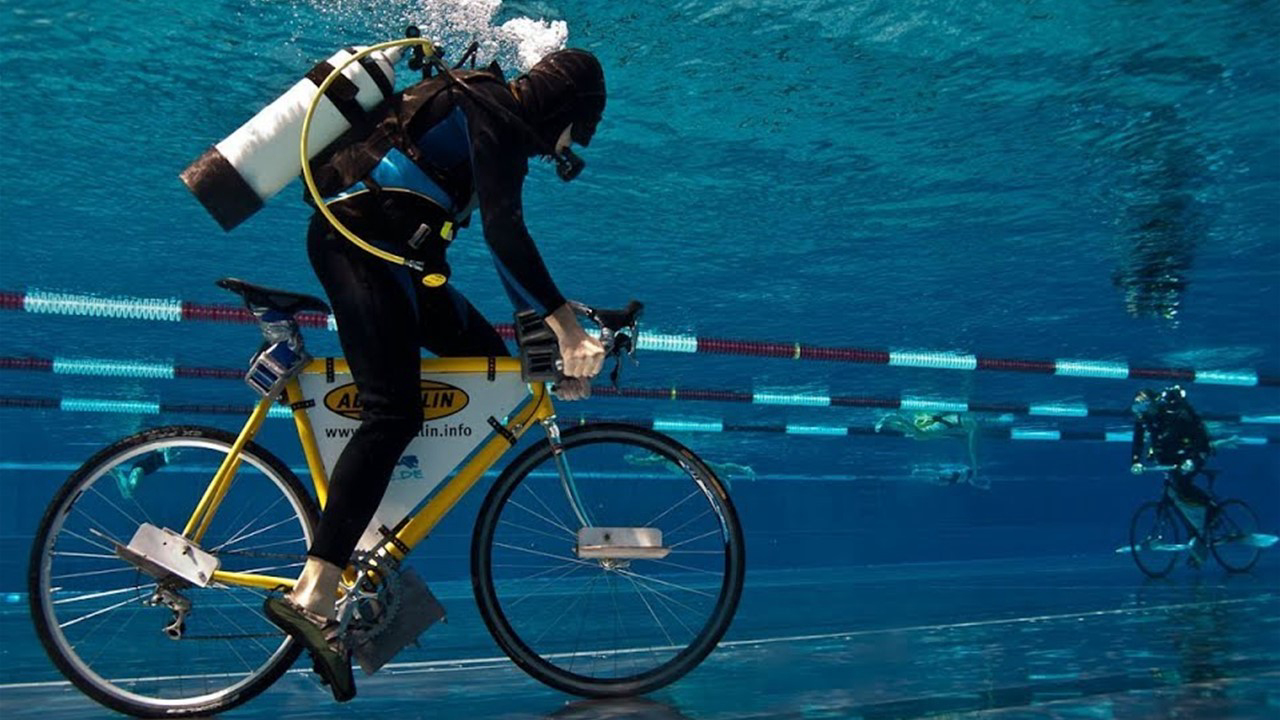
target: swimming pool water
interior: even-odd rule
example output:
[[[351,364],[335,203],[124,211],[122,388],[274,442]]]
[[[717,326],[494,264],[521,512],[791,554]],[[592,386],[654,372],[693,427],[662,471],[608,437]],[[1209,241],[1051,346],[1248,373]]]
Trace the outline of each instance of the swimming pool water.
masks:
[[[473,38],[512,72],[559,42],[596,51],[609,80],[609,104],[581,178],[566,186],[544,164],[533,163],[524,196],[529,229],[566,295],[607,306],[642,298],[649,343],[621,373],[623,391],[560,408],[565,417],[622,418],[669,429],[727,477],[748,533],[749,581],[785,569],[854,578],[860,568],[945,563],[961,578],[978,562],[1051,563],[1087,585],[1095,567],[1111,588],[1091,609],[1114,611],[1141,589],[1136,567],[1111,551],[1125,542],[1131,510],[1160,491],[1155,479],[1129,476],[1124,408],[1135,389],[1180,377],[1216,436],[1247,439],[1215,456],[1221,493],[1247,499],[1271,533],[1279,529],[1280,225],[1280,3],[1264,0],[1174,4],[1116,0],[988,2],[572,2],[354,2],[223,0],[199,3],[0,0],[0,178],[0,591],[21,605],[29,543],[40,513],[64,477],[99,447],[135,430],[178,421],[238,428],[236,415],[190,412],[198,405],[251,403],[251,392],[235,380],[170,378],[175,368],[240,369],[258,341],[250,325],[160,319],[180,301],[211,307],[234,300],[212,283],[224,275],[319,295],[302,243],[308,213],[295,182],[235,232],[223,233],[179,182],[177,173],[339,46],[391,39],[414,21],[456,52]],[[973,457],[962,438],[920,443],[871,429],[893,406],[970,409],[982,428]],[[463,233],[450,252],[456,286],[496,323],[511,319],[477,226]],[[474,502],[432,538],[438,581],[461,580]],[[154,299],[146,320],[51,312],[85,306],[85,298]],[[973,606],[919,618],[907,602],[889,604],[882,627],[972,621]],[[0,683],[53,681],[53,669],[31,645]],[[1074,613],[1064,596],[1025,593],[1007,617]],[[837,672],[826,691],[847,693],[846,716],[893,697],[845,683]],[[1276,578],[1264,570],[1244,598],[1274,625]],[[740,639],[770,638],[771,613],[746,609]],[[940,482],[945,470],[974,461],[985,488]],[[269,420],[264,441],[291,463],[288,422]],[[335,334],[320,327],[306,332],[316,355],[337,354]],[[1262,678],[1274,698],[1275,659],[1264,658],[1236,675]],[[1156,604],[1195,604],[1190,585],[1176,584]],[[1098,660],[1098,673],[1133,671],[1126,663]],[[776,622],[782,635],[804,635],[803,622]],[[878,654],[900,681],[912,670]],[[974,678],[929,693],[980,687]],[[913,704],[901,717],[942,712]]]

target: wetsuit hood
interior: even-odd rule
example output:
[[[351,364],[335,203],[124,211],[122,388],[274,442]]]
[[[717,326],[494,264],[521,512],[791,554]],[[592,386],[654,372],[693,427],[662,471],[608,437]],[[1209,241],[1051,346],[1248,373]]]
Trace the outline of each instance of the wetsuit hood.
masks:
[[[589,145],[604,110],[606,97],[604,74],[600,63],[592,53],[577,49],[565,49],[548,54],[526,73],[518,77],[512,84],[518,98],[525,121],[529,123],[542,140],[552,145],[567,125],[573,124],[571,136],[574,142],[584,147]]]
[[[1131,404],[1131,411],[1134,416],[1141,419],[1147,417],[1152,414],[1157,396],[1157,392],[1149,388],[1145,388],[1138,391],[1135,395]]]

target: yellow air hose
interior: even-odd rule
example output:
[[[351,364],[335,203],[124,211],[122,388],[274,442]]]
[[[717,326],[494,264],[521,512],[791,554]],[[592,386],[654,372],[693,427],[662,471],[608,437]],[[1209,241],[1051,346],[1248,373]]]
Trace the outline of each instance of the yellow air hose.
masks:
[[[367,252],[384,260],[419,271],[425,270],[422,263],[380,249],[363,240],[338,220],[321,196],[313,178],[308,153],[308,137],[313,116],[321,100],[331,85],[347,67],[374,52],[413,45],[420,45],[428,59],[435,54],[435,47],[429,40],[419,37],[388,41],[370,46],[356,53],[334,69],[319,86],[303,120],[301,131],[300,150],[303,181],[318,210],[339,233],[351,242]],[[443,276],[431,274],[423,278],[423,283],[431,287],[442,284]]]

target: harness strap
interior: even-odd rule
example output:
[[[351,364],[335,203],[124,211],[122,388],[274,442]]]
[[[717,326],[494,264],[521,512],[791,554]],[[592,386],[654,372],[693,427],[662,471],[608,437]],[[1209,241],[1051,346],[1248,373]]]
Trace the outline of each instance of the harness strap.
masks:
[[[383,71],[381,67],[371,55],[366,55],[357,61],[366,71],[377,86],[384,98],[390,98],[394,92],[393,84]],[[356,48],[347,46],[346,51],[355,54],[358,52]]]
[[[367,121],[366,113],[356,100],[359,90],[355,83],[344,75],[338,75],[324,94],[348,123],[353,127],[363,126]],[[334,72],[335,67],[326,60],[317,64],[304,76],[318,87]]]

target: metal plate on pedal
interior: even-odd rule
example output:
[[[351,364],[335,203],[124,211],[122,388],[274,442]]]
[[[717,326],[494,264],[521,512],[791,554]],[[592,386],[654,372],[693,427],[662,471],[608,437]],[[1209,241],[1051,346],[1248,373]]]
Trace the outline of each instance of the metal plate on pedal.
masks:
[[[203,550],[197,545],[181,535],[168,529],[142,523],[127,546],[116,544],[116,554],[148,575],[160,579],[176,576],[196,586],[205,587],[212,583],[213,574],[221,564],[217,557]]]
[[[433,624],[445,617],[445,610],[412,568],[406,568],[399,575],[399,590],[402,594],[398,609],[389,621],[389,625],[368,641],[352,649],[352,656],[359,664],[366,675],[371,675],[392,659],[401,649],[417,640],[419,636]]]
[[[662,532],[655,528],[633,527],[584,527],[578,531],[577,556],[586,559],[662,559],[670,553],[670,548],[662,546]]]

